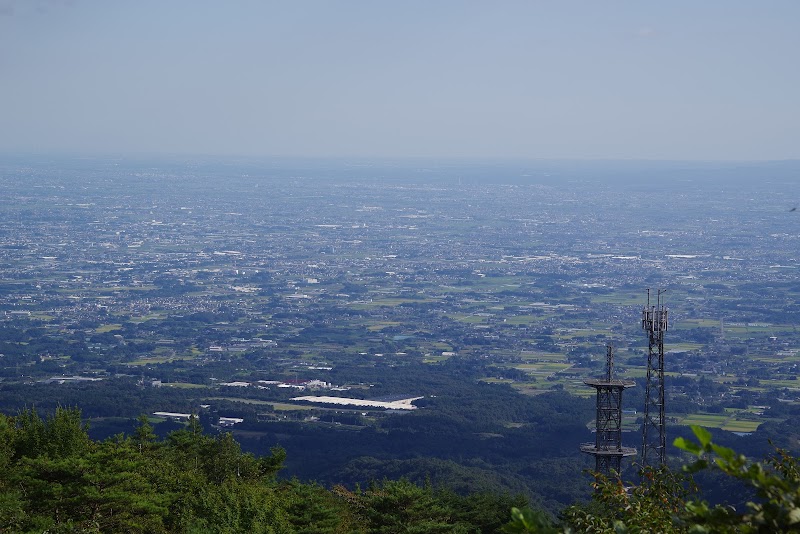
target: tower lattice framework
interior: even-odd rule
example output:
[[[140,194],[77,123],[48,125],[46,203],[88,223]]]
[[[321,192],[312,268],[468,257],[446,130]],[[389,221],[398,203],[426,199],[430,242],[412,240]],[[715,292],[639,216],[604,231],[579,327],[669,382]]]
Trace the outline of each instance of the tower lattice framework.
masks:
[[[594,456],[596,464],[594,471],[608,475],[613,471],[619,474],[623,457],[635,455],[637,450],[632,447],[623,447],[621,442],[622,432],[622,397],[624,389],[636,384],[630,380],[616,380],[613,375],[613,348],[609,343],[607,347],[606,366],[606,377],[586,380],[584,384],[596,388],[596,424],[595,443],[584,444],[580,447],[581,451]]]
[[[651,305],[651,294],[648,288],[647,304],[642,313],[642,328],[648,333],[648,349],[645,394],[644,423],[643,422],[642,466],[662,467],[666,462],[665,405],[664,382],[664,334],[668,327],[668,311],[663,302],[663,296],[666,290],[658,289],[655,303]]]

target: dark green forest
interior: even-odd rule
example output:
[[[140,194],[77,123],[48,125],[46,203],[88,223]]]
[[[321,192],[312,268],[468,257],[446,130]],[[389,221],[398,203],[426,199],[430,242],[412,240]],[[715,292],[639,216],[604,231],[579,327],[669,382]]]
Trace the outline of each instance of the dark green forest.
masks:
[[[268,457],[277,445],[287,453],[274,477],[283,484],[294,479],[305,484],[317,484],[322,488],[366,488],[375,481],[403,479],[416,486],[442,488],[464,497],[471,494],[520,495],[534,508],[545,510],[549,517],[556,517],[569,505],[589,501],[593,493],[588,469],[592,467],[591,458],[578,452],[578,444],[594,439],[585,424],[593,418],[593,401],[557,391],[534,396],[520,395],[506,384],[488,384],[474,379],[477,372],[465,363],[452,361],[440,364],[358,369],[354,366],[342,371],[374,385],[370,395],[389,395],[411,389],[429,395],[417,402],[420,409],[404,414],[369,414],[365,417],[358,412],[313,409],[296,413],[315,414],[319,420],[280,418],[280,412],[270,412],[262,405],[242,401],[260,401],[260,392],[251,388],[237,392],[240,402],[214,400],[209,408],[199,410],[197,424],[207,439],[218,439],[221,435],[215,425],[219,416],[244,418],[244,422],[231,428],[238,448],[257,457]],[[209,395],[220,396],[218,390],[203,388],[141,387],[132,376],[73,384],[4,384],[1,408],[5,414],[26,413],[33,400],[40,414],[56,414],[60,406],[80,406],[90,439],[99,444],[120,434],[135,436],[139,425],[130,413],[148,414],[165,409],[193,414]],[[787,412],[785,421],[768,421],[748,437],[718,431],[716,441],[758,460],[775,450],[771,442],[796,454],[798,421]],[[710,472],[696,477],[706,499],[715,504],[744,505],[749,497],[746,491]],[[150,421],[161,443],[169,443],[172,433],[186,430],[181,423]],[[669,438],[692,436],[688,427],[670,426]],[[634,480],[637,468],[635,461],[624,463],[623,479]],[[639,432],[625,432],[623,442],[637,447]],[[673,468],[679,468],[680,450],[670,447]],[[639,399],[631,398],[625,404],[640,405]],[[776,402],[773,411],[784,407]]]
[[[69,384],[3,384],[0,410],[9,415],[33,405],[42,413],[52,413],[60,406],[80,406],[83,416],[90,421],[89,436],[99,441],[119,433],[133,434],[135,421],[130,415],[164,410],[198,414],[199,423],[210,436],[218,431],[215,427],[219,416],[244,418],[231,430],[244,451],[260,456],[269,454],[273,447],[280,446],[288,453],[278,477],[317,482],[329,488],[338,483],[350,488],[385,478],[396,479],[403,477],[419,485],[429,481],[462,494],[486,491],[518,494],[554,513],[575,501],[588,498],[591,493],[584,470],[591,465],[590,459],[579,453],[578,444],[593,438],[585,423],[593,417],[592,402],[561,391],[534,396],[521,395],[506,384],[488,384],[475,379],[479,371],[464,363],[454,361],[436,365],[411,364],[399,367],[360,368],[343,365],[342,373],[373,385],[368,394],[375,397],[413,391],[428,396],[416,402],[420,409],[402,414],[371,413],[364,417],[357,411],[315,409],[302,412],[283,412],[286,416],[271,412],[259,401],[277,398],[281,390],[260,391],[250,387],[236,393],[238,401],[218,400],[225,393],[209,388],[141,387],[133,377]],[[156,433],[162,437],[181,427],[176,422],[153,422]],[[198,411],[199,404],[212,404]],[[308,414],[297,420],[294,414]],[[357,388],[347,394],[358,395]]]
[[[160,441],[144,416],[131,436],[117,435],[101,441],[91,440],[79,410],[59,408],[51,415],[43,418],[33,410],[25,410],[13,417],[0,415],[0,532],[199,532],[304,533],[347,532],[494,532],[508,521],[510,508],[524,505],[526,500],[506,494],[474,493],[465,496],[430,485],[417,485],[403,479],[379,481],[363,488],[325,487],[316,484],[276,478],[287,454],[277,447],[268,455],[258,457],[244,452],[228,432],[213,437],[203,433],[197,418]]]
[[[643,468],[636,484],[626,483],[614,473],[609,479],[595,473],[592,501],[571,505],[554,518],[522,497],[496,492],[461,493],[429,483],[417,484],[405,479],[375,481],[364,487],[330,486],[278,479],[287,453],[277,446],[264,457],[245,453],[230,433],[205,434],[197,418],[159,440],[146,416],[141,416],[132,435],[119,434],[101,441],[90,439],[79,409],[59,408],[44,418],[31,408],[12,416],[0,415],[0,532],[82,532],[359,533],[573,533],[669,532],[674,533],[744,532],[800,532],[800,469],[795,459],[779,448],[764,462],[754,462],[730,448],[715,443],[707,430],[693,426],[694,439],[679,437],[673,443],[690,461],[679,470]],[[694,478],[711,474],[718,482],[739,484],[751,498],[738,507],[708,504]]]

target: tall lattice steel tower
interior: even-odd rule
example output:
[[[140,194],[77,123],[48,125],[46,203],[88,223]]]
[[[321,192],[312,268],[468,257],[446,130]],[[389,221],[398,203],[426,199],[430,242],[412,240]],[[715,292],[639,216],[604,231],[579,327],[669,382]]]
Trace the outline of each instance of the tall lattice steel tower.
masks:
[[[651,304],[651,296],[649,288],[647,294],[647,304],[642,313],[642,328],[647,332],[649,340],[646,377],[644,421],[643,427],[642,466],[662,467],[666,462],[665,410],[664,393],[664,334],[668,326],[668,313],[662,297],[666,290],[661,289],[657,290],[657,298],[655,304]]]
[[[635,455],[637,450],[632,447],[623,447],[621,442],[622,424],[622,396],[624,389],[636,385],[632,380],[618,380],[613,377],[613,348],[609,343],[607,347],[606,368],[606,376],[602,378],[592,379],[584,381],[586,385],[596,388],[596,427],[595,442],[581,445],[580,450],[595,457],[596,464],[595,471],[608,476],[612,470],[619,473],[623,457]]]

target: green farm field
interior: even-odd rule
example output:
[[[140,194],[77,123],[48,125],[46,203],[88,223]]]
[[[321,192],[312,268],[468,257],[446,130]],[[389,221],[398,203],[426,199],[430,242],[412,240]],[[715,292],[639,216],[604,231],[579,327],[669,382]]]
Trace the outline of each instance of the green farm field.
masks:
[[[737,412],[722,414],[707,414],[701,413],[691,414],[679,419],[678,425],[696,425],[708,428],[718,428],[726,431],[737,432],[752,432],[756,430],[762,422],[749,419],[741,419],[737,418]]]

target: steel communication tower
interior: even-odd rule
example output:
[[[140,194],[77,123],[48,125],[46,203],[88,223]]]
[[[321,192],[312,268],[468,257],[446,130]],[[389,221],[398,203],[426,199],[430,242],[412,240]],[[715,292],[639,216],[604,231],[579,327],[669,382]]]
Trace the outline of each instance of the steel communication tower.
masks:
[[[645,391],[645,404],[643,430],[642,461],[642,466],[662,467],[666,462],[665,409],[664,397],[664,334],[668,326],[668,313],[661,296],[667,291],[660,288],[657,292],[657,298],[655,304],[651,304],[650,288],[647,293],[647,304],[642,313],[642,327],[647,333],[649,339]]]
[[[586,385],[596,388],[596,427],[595,442],[581,445],[580,450],[595,457],[596,464],[595,471],[607,475],[612,471],[620,472],[621,461],[623,457],[635,455],[637,450],[632,447],[623,447],[621,443],[622,421],[622,395],[625,388],[635,386],[634,382],[630,380],[616,380],[613,376],[613,348],[609,343],[607,347],[606,366],[606,374],[605,378],[591,379],[584,381]]]

